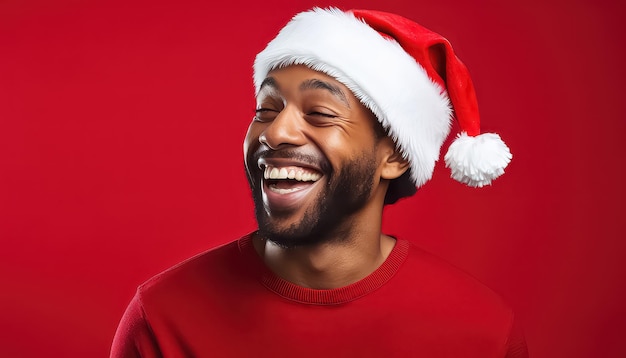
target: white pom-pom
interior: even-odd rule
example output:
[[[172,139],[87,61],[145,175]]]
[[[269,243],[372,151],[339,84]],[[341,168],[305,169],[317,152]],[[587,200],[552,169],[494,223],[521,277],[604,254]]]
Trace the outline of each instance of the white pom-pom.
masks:
[[[460,182],[473,187],[481,187],[491,184],[491,181],[503,174],[505,169],[512,157],[509,149],[501,139],[499,135],[491,133],[486,133],[473,137],[461,132],[450,146],[444,158],[447,168],[451,168],[451,177]]]

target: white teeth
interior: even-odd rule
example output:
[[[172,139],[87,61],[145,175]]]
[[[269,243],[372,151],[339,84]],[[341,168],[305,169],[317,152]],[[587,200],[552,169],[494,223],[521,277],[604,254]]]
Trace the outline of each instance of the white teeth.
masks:
[[[320,179],[322,175],[318,173],[314,172],[307,171],[306,169],[296,167],[284,168],[279,168],[268,166],[266,166],[264,170],[264,179],[294,179],[298,181],[306,182],[310,181],[314,182]]]

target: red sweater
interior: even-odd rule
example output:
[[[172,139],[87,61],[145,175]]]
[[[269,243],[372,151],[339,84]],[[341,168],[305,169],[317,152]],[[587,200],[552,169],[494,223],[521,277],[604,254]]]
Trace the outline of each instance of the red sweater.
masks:
[[[239,240],[198,255],[160,274],[141,285],[122,319],[113,343],[111,357],[414,357],[499,357],[527,357],[524,340],[514,327],[512,312],[497,295],[469,276],[419,249],[407,241],[399,240],[383,265],[363,280],[342,288],[325,290],[303,288],[279,278],[266,268],[252,247],[250,235]]]

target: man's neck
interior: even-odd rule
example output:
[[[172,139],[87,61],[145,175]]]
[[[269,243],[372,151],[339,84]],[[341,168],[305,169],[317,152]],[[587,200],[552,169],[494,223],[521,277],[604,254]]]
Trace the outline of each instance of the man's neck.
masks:
[[[287,248],[282,247],[258,237],[253,240],[255,248],[267,266],[276,274],[284,279],[300,286],[318,289],[329,289],[347,286],[366,277],[374,271],[385,261],[395,244],[395,239],[380,233],[380,222],[369,223],[356,226],[360,229],[356,232],[352,231],[349,238],[330,240],[316,245]]]

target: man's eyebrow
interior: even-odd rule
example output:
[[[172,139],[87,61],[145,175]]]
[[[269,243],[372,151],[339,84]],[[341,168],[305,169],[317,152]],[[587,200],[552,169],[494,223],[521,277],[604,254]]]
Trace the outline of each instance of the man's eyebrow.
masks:
[[[270,87],[277,89],[278,89],[278,86],[274,78],[272,77],[266,77],[262,82],[260,86],[259,87],[259,91],[265,87],[269,86]]]
[[[329,91],[349,108],[351,108],[346,95],[342,89],[335,85],[318,79],[310,79],[303,82],[299,87],[301,91],[312,89],[323,89]]]

